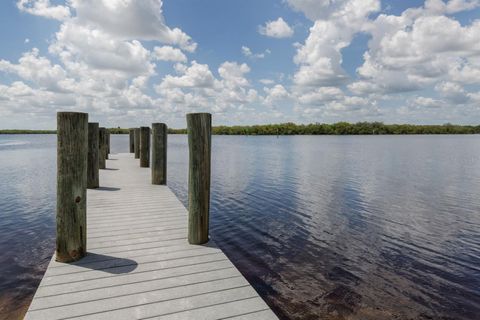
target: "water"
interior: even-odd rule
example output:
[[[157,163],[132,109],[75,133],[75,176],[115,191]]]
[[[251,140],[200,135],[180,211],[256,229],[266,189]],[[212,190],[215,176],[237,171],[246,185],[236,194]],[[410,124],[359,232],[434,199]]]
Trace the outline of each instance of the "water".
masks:
[[[283,319],[477,319],[480,309],[480,140],[477,136],[326,136],[270,137],[214,136],[212,156],[212,186],[211,235],[278,315]],[[0,310],[7,319],[18,315],[31,298],[54,249],[55,167],[55,135],[29,136],[0,136],[0,251]],[[186,136],[169,136],[168,184],[185,205],[187,201],[188,150]],[[127,152],[127,136],[112,136],[112,152]]]

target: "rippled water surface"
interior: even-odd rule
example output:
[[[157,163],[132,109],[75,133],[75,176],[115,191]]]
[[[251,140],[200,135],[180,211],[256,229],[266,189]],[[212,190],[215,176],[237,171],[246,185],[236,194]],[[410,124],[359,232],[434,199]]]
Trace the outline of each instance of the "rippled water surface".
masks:
[[[477,319],[480,312],[480,136],[326,136],[268,137],[214,136],[212,156],[212,188],[211,233],[215,240],[281,318],[287,319]],[[54,249],[55,179],[55,135],[0,135],[0,311],[4,318],[14,318],[20,314],[33,294]],[[168,184],[186,205],[188,154],[186,136],[169,136]],[[127,152],[127,136],[112,136],[112,152]]]

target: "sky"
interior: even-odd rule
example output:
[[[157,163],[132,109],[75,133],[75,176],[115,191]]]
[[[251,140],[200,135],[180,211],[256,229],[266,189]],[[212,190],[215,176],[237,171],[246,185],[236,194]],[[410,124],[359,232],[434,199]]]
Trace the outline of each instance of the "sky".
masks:
[[[55,129],[57,111],[89,112],[89,121],[110,127],[134,127],[162,121],[175,128],[186,128],[185,114],[192,112],[212,112],[214,125],[244,125],[291,122],[297,123],[379,121],[388,123],[437,124],[452,123],[477,125],[480,121],[480,0],[162,0],[5,0],[0,2],[0,129]]]

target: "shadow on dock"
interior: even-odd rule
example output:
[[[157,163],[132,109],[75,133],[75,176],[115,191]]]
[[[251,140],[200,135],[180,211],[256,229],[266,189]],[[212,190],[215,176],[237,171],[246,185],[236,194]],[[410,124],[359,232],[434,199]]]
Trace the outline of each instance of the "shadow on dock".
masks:
[[[125,258],[121,258],[112,256],[88,252],[86,257],[80,261],[72,264],[86,269],[100,271],[111,274],[124,274],[129,273],[136,269],[138,265],[136,261],[129,259]]]
[[[100,188],[96,188],[95,190],[104,191],[117,191],[121,190],[121,188],[113,187],[98,187]]]

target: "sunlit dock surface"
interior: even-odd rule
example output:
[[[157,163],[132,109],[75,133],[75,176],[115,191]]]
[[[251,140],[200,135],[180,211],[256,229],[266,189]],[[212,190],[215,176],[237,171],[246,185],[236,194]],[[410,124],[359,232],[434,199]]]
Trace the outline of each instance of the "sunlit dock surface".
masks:
[[[150,168],[139,168],[138,159],[133,159],[133,154],[114,154],[107,162],[107,170],[100,170],[100,189],[88,190],[87,226],[87,241],[88,255],[77,263],[65,264],[51,261],[30,306],[25,319],[65,319],[69,318],[90,319],[227,319],[278,319],[253,288],[224,254],[212,241],[202,246],[189,245],[187,241],[188,212],[168,187],[150,184]]]

